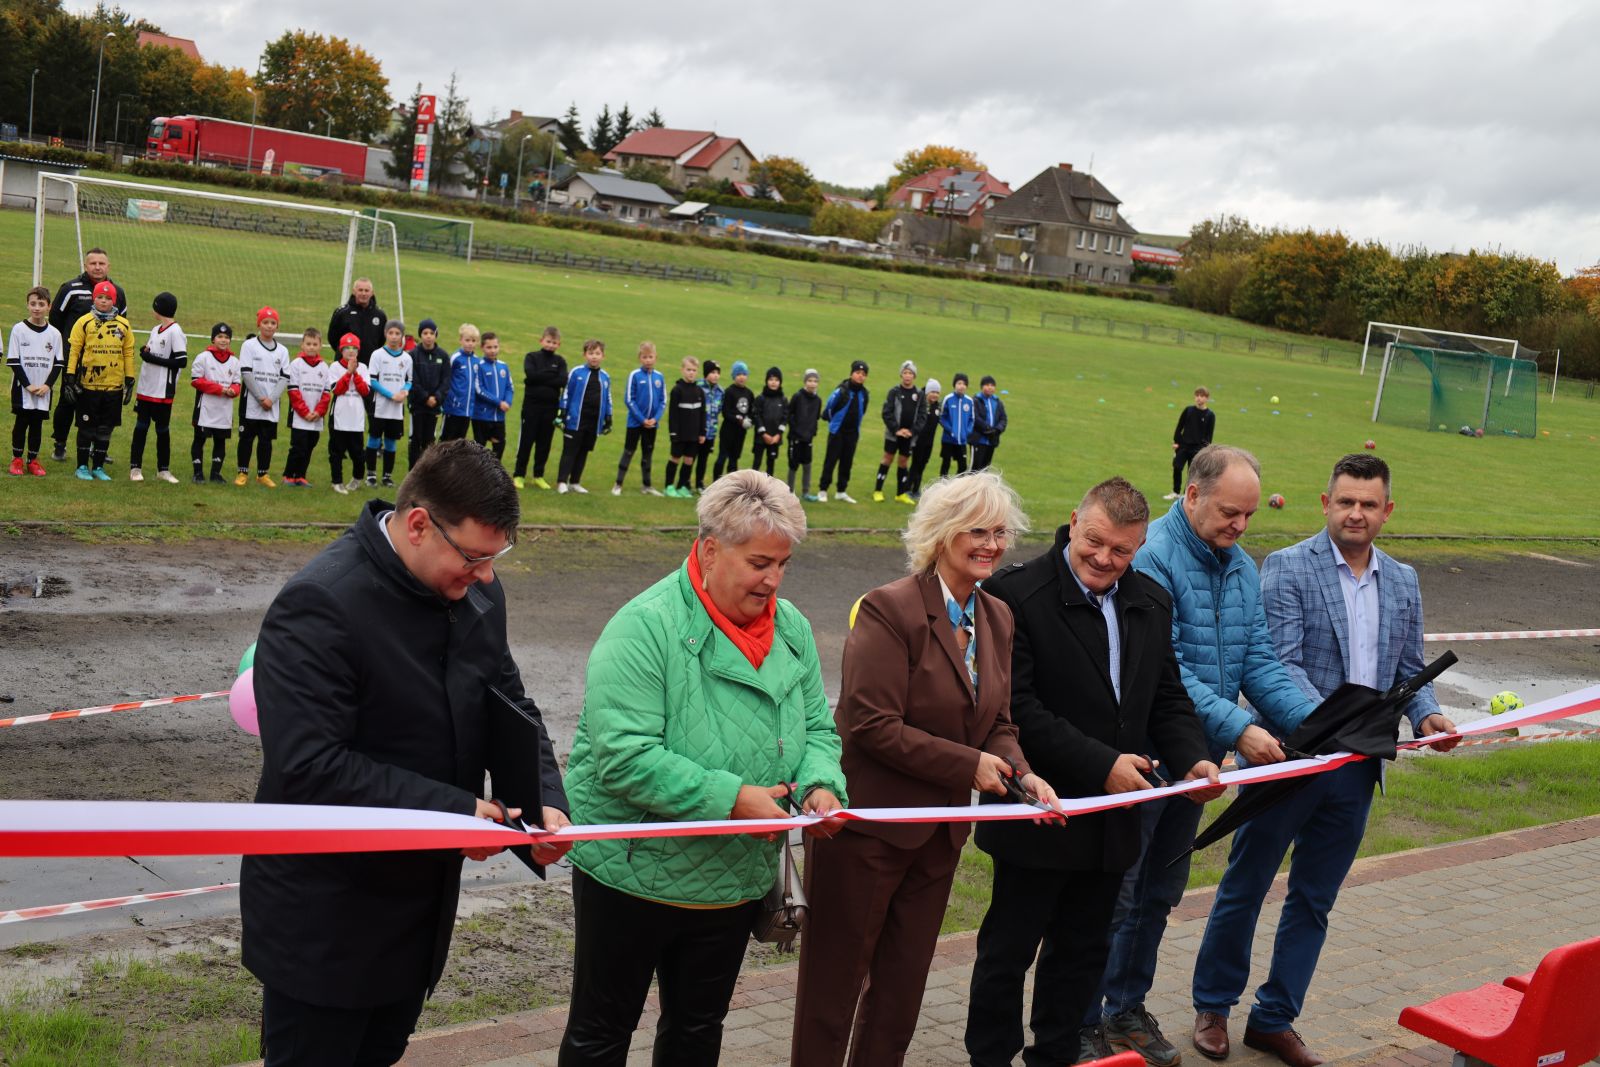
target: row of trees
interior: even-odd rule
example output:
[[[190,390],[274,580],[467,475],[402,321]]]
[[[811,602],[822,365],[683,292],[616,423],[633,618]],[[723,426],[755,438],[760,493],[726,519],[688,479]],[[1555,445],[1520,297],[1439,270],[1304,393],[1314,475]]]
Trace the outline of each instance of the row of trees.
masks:
[[[1498,252],[1438,253],[1415,247],[1393,251],[1377,242],[1355,242],[1342,233],[1258,228],[1240,216],[1222,216],[1194,226],[1176,282],[1176,299],[1187,306],[1298,332],[1360,340],[1371,320],[1424,325],[1446,330],[1513,337],[1548,356],[1562,348],[1564,367],[1586,376],[1600,376],[1600,266],[1564,280],[1554,264],[1519,254]]]

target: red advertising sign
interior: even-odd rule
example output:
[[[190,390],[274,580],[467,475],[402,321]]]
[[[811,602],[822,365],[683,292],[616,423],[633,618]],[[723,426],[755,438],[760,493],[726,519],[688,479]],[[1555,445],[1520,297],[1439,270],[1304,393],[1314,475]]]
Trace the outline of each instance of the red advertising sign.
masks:
[[[410,189],[414,192],[427,193],[429,185],[429,165],[431,158],[431,129],[435,122],[436,110],[436,96],[419,96],[416,114],[416,137],[411,172]]]

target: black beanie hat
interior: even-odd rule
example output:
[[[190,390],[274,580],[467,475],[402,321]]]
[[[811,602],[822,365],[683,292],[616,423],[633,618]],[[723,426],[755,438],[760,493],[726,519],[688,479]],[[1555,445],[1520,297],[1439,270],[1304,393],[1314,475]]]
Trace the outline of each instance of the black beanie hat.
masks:
[[[437,335],[438,331],[437,323],[430,318],[423,318],[418,326],[419,336],[422,331],[429,330],[433,330]]]
[[[775,367],[769,367],[766,373],[766,379],[777,378],[781,387],[783,379],[781,368]]]
[[[231,339],[233,336],[233,332],[230,326],[224,322],[218,322],[212,329],[210,335],[213,338],[218,335],[225,335]]]
[[[155,296],[152,303],[152,310],[158,315],[166,317],[175,316],[178,305],[177,299],[173,293],[162,291]]]
[[[707,375],[720,372],[720,367],[716,360],[706,359],[702,365],[702,374]]]

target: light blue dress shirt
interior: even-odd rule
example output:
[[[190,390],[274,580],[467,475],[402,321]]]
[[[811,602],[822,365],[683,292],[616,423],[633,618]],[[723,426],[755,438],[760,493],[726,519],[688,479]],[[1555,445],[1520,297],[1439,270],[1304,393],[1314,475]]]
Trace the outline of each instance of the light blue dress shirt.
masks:
[[[1103,594],[1094,594],[1085,586],[1072,569],[1070,555],[1064,550],[1068,570],[1090,604],[1100,610],[1107,628],[1109,655],[1108,671],[1116,698],[1120,705],[1120,632],[1115,603],[1117,583]]]
[[[1333,545],[1333,556],[1339,576],[1346,612],[1347,629],[1349,637],[1350,667],[1348,680],[1374,689],[1387,688],[1379,685],[1378,675],[1380,612],[1380,569],[1377,553],[1371,553],[1368,565],[1359,579],[1344,558],[1337,545]]]

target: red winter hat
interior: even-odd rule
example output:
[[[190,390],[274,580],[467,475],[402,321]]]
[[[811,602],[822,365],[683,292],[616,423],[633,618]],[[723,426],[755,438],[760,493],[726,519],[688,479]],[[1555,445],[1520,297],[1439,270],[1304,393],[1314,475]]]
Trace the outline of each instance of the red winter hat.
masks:
[[[105,296],[109,296],[115,300],[117,294],[115,285],[109,281],[101,281],[95,285],[92,291],[92,296],[96,297]]]
[[[360,339],[354,333],[347,333],[339,339],[339,347],[341,350],[345,348],[356,348],[359,352],[360,344]]]
[[[265,319],[270,318],[275,321],[279,321],[278,313],[271,306],[264,306],[257,311],[256,319],[258,326]]]

